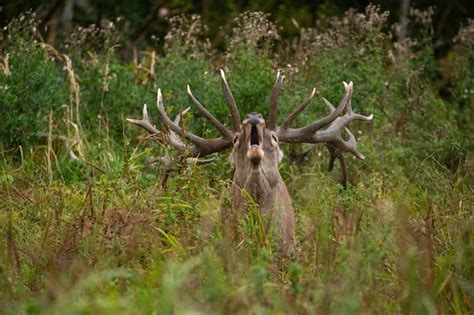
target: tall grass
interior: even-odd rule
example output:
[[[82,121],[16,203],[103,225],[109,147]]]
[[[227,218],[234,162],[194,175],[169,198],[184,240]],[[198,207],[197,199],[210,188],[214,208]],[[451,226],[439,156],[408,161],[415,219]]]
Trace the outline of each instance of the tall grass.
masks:
[[[206,29],[199,17],[176,17],[161,55],[150,47],[132,62],[118,58],[119,30],[113,25],[77,29],[59,49],[46,46],[36,31],[35,17],[28,14],[11,23],[4,34],[3,65],[0,75],[1,149],[0,179],[0,311],[7,314],[32,313],[70,314],[167,313],[238,314],[242,313],[355,314],[361,313],[470,314],[474,308],[473,167],[468,153],[472,148],[472,86],[472,22],[458,34],[453,52],[456,63],[464,66],[452,69],[453,94],[445,100],[439,96],[433,79],[436,65],[429,36],[430,14],[414,10],[408,37],[398,41],[387,22],[387,13],[372,5],[364,12],[349,11],[342,17],[327,17],[315,29],[301,29],[299,37],[290,42],[279,39],[278,28],[263,13],[247,13],[237,19],[225,54],[216,52],[205,38]],[[333,103],[342,95],[342,80],[355,81],[353,103],[358,112],[375,114],[374,124],[351,124],[366,160],[349,159],[350,188],[342,190],[337,172],[327,173],[327,153],[318,146],[297,147],[283,144],[286,158],[280,168],[294,201],[297,221],[297,253],[289,260],[278,256],[272,230],[267,230],[256,206],[239,223],[241,239],[234,245],[227,244],[220,220],[220,209],[230,207],[229,187],[232,174],[225,153],[209,166],[180,165],[162,186],[163,169],[150,158],[165,154],[180,160],[167,145],[142,136],[136,128],[125,124],[125,117],[138,117],[143,103],[154,104],[156,88],[163,89],[166,108],[174,114],[188,106],[185,89],[189,83],[198,97],[221,121],[230,122],[221,92],[217,69],[224,66],[241,113],[266,110],[277,67],[288,77],[281,95],[281,115],[288,114],[314,86]],[[206,137],[214,134],[193,109],[183,124]],[[325,113],[320,98],[294,124],[303,125]],[[149,113],[160,128],[155,109]]]

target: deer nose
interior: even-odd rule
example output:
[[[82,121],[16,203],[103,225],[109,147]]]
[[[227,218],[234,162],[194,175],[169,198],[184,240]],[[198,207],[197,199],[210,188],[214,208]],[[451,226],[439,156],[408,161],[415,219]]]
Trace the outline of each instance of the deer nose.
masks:
[[[257,113],[251,113],[246,115],[245,123],[247,123],[253,126],[255,126],[263,122],[263,119],[261,114]]]
[[[260,123],[260,119],[256,117],[252,117],[247,120],[247,121],[250,125],[255,126],[259,124]]]

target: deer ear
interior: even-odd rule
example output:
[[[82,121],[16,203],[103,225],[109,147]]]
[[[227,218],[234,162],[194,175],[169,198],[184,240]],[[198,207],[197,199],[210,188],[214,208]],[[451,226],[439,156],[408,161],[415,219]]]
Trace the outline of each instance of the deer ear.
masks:
[[[234,145],[238,142],[240,134],[238,131],[236,134],[235,132],[233,139],[233,143]]]
[[[273,132],[271,135],[271,141],[273,145],[274,146],[278,146],[279,142],[277,137]]]

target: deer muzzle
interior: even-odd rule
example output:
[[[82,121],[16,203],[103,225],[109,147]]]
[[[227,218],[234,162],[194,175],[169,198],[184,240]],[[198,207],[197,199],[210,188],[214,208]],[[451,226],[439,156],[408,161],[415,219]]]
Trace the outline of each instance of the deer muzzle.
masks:
[[[247,158],[249,158],[252,164],[255,166],[259,165],[264,156],[263,145],[264,120],[256,117],[252,117],[246,121],[247,125],[247,130],[249,131],[248,138],[249,144],[249,148],[247,152]]]

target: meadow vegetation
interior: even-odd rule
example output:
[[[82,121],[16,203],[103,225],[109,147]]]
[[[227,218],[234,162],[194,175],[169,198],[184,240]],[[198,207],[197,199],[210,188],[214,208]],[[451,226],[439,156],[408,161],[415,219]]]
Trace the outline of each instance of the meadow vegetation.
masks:
[[[400,36],[401,26],[387,24],[388,13],[370,5],[363,13],[350,10],[340,17],[323,17],[315,28],[298,28],[299,36],[286,41],[279,37],[280,28],[265,13],[247,12],[237,18],[223,53],[205,38],[207,29],[198,15],[173,17],[169,34],[154,46],[150,44],[130,61],[119,54],[121,39],[120,20],[73,30],[58,45],[47,44],[38,30],[39,24],[33,13],[26,12],[6,26],[2,33],[0,84],[0,314],[118,314],[364,314],[471,314],[474,310],[473,113],[474,89],[474,22],[468,20],[454,40],[452,51],[440,62],[433,54],[431,11],[412,10],[406,34]],[[223,246],[219,210],[230,205],[229,189],[232,173],[225,152],[213,164],[187,166],[165,142],[148,137],[138,128],[126,123],[125,117],[139,118],[144,102],[158,128],[162,128],[155,107],[157,87],[163,91],[165,106],[172,116],[189,106],[186,84],[214,115],[229,126],[230,118],[221,90],[218,70],[224,67],[241,114],[254,111],[266,114],[271,90],[278,68],[287,76],[280,100],[280,120],[303,101],[312,88],[335,104],[343,94],[342,81],[354,81],[353,106],[358,113],[375,115],[370,123],[354,123],[349,127],[356,135],[365,160],[349,159],[349,188],[341,188],[338,170],[327,173],[328,154],[323,145],[283,145],[285,157],[280,170],[295,201],[298,252],[291,258],[280,258],[274,241],[261,224],[258,211],[251,211],[239,224],[244,237],[231,248]],[[203,136],[218,135],[193,108],[183,121],[186,127]],[[326,113],[320,97],[293,124],[305,125]],[[149,161],[167,153],[180,165],[161,186],[164,172],[160,164]],[[223,261],[230,255],[231,263]]]

